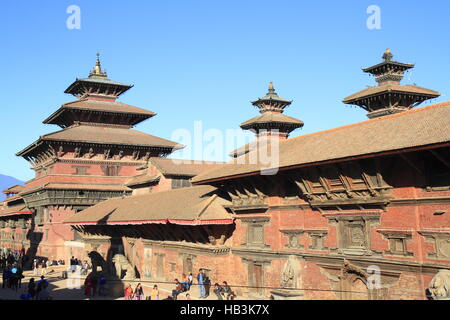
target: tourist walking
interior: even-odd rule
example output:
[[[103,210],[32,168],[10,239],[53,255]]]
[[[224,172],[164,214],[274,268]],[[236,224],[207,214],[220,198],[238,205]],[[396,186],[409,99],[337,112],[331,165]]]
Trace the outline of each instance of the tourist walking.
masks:
[[[144,296],[144,292],[142,287],[140,283],[139,282],[135,289],[134,294],[134,299],[137,300],[142,300],[143,296]]]
[[[33,269],[33,275],[36,276],[38,275],[38,261],[39,260],[35,259],[34,258],[32,267]]]
[[[47,265],[45,260],[43,259],[41,263],[41,276],[45,276],[47,271]]]
[[[131,300],[133,296],[133,290],[131,284],[128,284],[126,288],[125,287],[124,296],[125,300]]]

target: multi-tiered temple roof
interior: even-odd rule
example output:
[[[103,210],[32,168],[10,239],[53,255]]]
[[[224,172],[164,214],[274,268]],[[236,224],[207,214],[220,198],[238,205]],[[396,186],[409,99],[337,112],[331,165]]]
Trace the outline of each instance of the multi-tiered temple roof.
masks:
[[[242,123],[240,128],[247,130],[253,130],[259,135],[266,133],[273,135],[276,131],[281,137],[286,137],[294,130],[303,126],[303,122],[292,117],[287,116],[283,114],[284,109],[292,103],[292,101],[279,97],[276,93],[272,82],[270,82],[267,94],[263,97],[252,102],[252,104],[260,109],[260,115]]]
[[[408,64],[402,63],[392,60],[393,56],[388,48],[382,56],[383,61],[376,65],[363,69],[363,71],[374,76],[379,86],[368,87],[346,98],[342,101],[346,104],[358,105],[368,112],[367,117],[373,118],[408,110],[413,108],[425,101],[440,96],[438,92],[414,85],[401,85],[400,83],[406,71],[413,68],[415,64]]]
[[[107,78],[106,72],[102,71],[98,55],[96,64],[94,68],[86,79],[78,79],[67,88],[65,92],[77,96],[77,100],[63,105],[43,122],[47,124],[55,124],[63,128],[62,130],[42,136],[35,142],[16,154],[30,160],[34,164],[40,163],[49,157],[55,157],[71,149],[70,145],[77,145],[74,157],[92,158],[99,148],[105,149],[104,159],[115,157],[121,158],[129,151],[134,153],[133,160],[147,160],[151,156],[164,156],[181,147],[174,142],[131,129],[131,127],[155,115],[153,112],[116,101],[118,97],[133,86],[113,81]]]

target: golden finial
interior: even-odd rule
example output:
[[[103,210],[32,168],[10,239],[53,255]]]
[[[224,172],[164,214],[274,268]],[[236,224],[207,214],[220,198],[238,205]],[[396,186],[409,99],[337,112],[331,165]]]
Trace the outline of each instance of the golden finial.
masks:
[[[275,89],[274,88],[273,83],[271,80],[269,83],[269,87],[268,89],[269,93],[275,93]]]
[[[106,73],[107,72],[102,72],[101,67],[100,57],[100,53],[98,52],[97,51],[97,56],[96,63],[92,71],[90,72],[89,77],[100,77],[104,78],[107,76]]]
[[[384,53],[382,57],[385,61],[388,61],[392,59],[393,58],[393,54],[391,52],[389,48],[387,48]]]

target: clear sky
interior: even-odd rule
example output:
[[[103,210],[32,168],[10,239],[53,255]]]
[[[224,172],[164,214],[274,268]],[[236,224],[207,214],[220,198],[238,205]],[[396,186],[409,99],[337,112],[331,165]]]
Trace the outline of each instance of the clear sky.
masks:
[[[159,115],[137,126],[137,130],[170,139],[174,130],[181,128],[193,130],[195,120],[201,120],[205,129],[214,128],[222,130],[238,128],[240,123],[257,115],[257,111],[249,102],[266,94],[268,82],[273,81],[278,94],[295,102],[284,112],[305,122],[303,129],[293,132],[294,136],[365,120],[365,111],[341,103],[344,97],[376,83],[360,69],[380,62],[383,51],[389,47],[397,61],[417,64],[415,69],[406,76],[403,83],[412,83],[439,91],[443,96],[430,103],[449,100],[450,86],[450,1],[362,0],[323,1],[277,0],[182,0],[175,1],[51,0],[29,1],[2,1],[0,8],[0,51],[1,135],[0,172],[24,180],[32,178],[34,174],[27,162],[14,155],[44,134],[59,130],[57,126],[45,125],[41,122],[62,104],[74,99],[62,92],[77,78],[86,78],[94,63],[97,50],[101,53],[102,66],[107,70],[110,79],[135,85],[119,101],[154,111]],[[371,29],[367,27],[369,5],[377,5],[381,11],[381,29]],[[80,29],[68,29],[66,23],[70,15],[66,11],[71,4],[80,7]]]

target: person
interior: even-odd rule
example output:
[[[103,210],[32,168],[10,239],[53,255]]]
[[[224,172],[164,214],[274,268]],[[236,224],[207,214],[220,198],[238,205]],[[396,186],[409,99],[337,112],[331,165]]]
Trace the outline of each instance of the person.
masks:
[[[104,275],[102,274],[99,279],[99,286],[98,295],[101,296],[105,296],[106,294],[105,290],[106,288],[106,279]]]
[[[46,261],[43,259],[41,263],[41,276],[45,276],[46,275],[47,267]]]
[[[76,266],[78,265],[77,261],[78,260],[74,258],[74,256],[72,256],[72,258],[70,260],[70,272],[74,273],[76,270]]]
[[[190,287],[188,277],[183,272],[182,277],[182,281],[181,283],[183,287],[183,291],[189,291]]]
[[[186,300],[192,300],[189,293],[187,293],[186,296]]]
[[[131,300],[133,296],[133,290],[131,284],[130,285],[129,283],[125,289],[124,296],[125,300]]]
[[[98,282],[96,277],[94,275],[91,279],[91,290],[90,295],[92,296],[96,296],[97,292],[97,286]]]
[[[154,285],[153,289],[152,289],[150,294],[151,300],[159,300],[159,293],[158,286],[156,285]]]
[[[211,285],[211,281],[207,275],[205,275],[204,285],[205,291],[205,298],[209,296],[210,292]]]
[[[188,277],[189,287],[191,287],[193,283],[193,277],[192,272],[190,272]]]
[[[135,289],[134,294],[134,299],[137,300],[142,300],[142,298],[144,295],[143,289],[140,283],[139,282]]]
[[[34,259],[33,262],[33,275],[36,276],[38,275],[38,263],[37,259]]]
[[[82,266],[82,274],[85,275],[87,274],[89,267],[88,262],[85,260]]]
[[[24,277],[23,273],[23,269],[20,267],[18,267],[17,270],[17,277],[18,287],[21,288],[22,280]]]
[[[205,288],[204,284],[205,276],[203,269],[199,269],[199,274],[198,272],[197,279],[198,283],[200,292],[200,297],[198,298],[205,298]]]
[[[91,297],[92,287],[92,279],[91,277],[87,277],[85,280],[84,284],[85,288],[85,295],[89,297],[90,295]]]
[[[28,292],[31,296],[33,299],[36,295],[36,286],[35,279],[33,278],[31,278],[28,285]]]
[[[182,284],[180,283],[178,279],[173,280],[175,281],[175,288],[176,289],[172,290],[172,296],[174,300],[177,300],[177,296],[181,293],[183,288],[182,289]]]
[[[213,291],[216,296],[217,296],[218,300],[223,300],[222,293],[222,287],[218,284],[220,283],[216,283],[215,282]]]
[[[223,281],[222,289],[221,292],[227,300],[234,300],[235,295],[226,281]]]
[[[11,269],[11,272],[9,282],[9,287],[15,290],[16,292],[18,289],[18,277],[17,273],[18,271],[17,267],[13,266]]]
[[[3,270],[2,277],[2,288],[5,288],[5,286],[8,286],[9,272],[8,267],[7,267]]]
[[[48,291],[46,290],[48,286],[48,281],[44,278],[46,277],[42,275],[41,277],[41,281],[40,279],[37,284],[36,295],[36,300],[46,300],[48,296]]]

